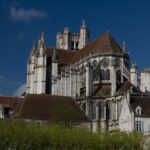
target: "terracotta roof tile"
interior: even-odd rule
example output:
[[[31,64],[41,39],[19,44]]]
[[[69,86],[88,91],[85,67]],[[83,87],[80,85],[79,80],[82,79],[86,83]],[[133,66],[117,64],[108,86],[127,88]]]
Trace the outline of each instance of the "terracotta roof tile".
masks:
[[[33,94],[35,95],[26,95],[24,101],[19,105],[18,106],[16,110],[13,114],[12,117],[15,118],[20,118],[38,120],[59,121],[77,122],[88,122],[89,120],[76,104],[71,97],[58,96],[44,95],[37,95]]]
[[[136,107],[139,106],[140,106],[142,110],[141,115],[141,116],[146,117],[150,117],[150,97],[146,97],[132,96],[130,99],[130,103],[133,110],[135,111]]]
[[[72,60],[72,58],[75,53],[74,51],[61,49],[49,48],[47,48],[46,51],[46,53],[48,57],[52,57],[54,49],[55,49],[56,53],[56,57],[57,57],[59,63],[62,64],[70,64]]]
[[[117,43],[110,33],[106,32],[108,33],[104,33],[99,37],[95,39],[95,40],[91,42],[86,46],[82,49],[76,52],[75,56],[73,57],[73,61],[75,62],[81,59],[82,58],[86,57],[91,53],[97,53],[101,55],[110,54],[123,54],[123,51]]]
[[[62,64],[69,64],[74,63],[84,58],[89,56],[91,53],[95,53],[100,55],[117,54],[122,55],[124,54],[123,51],[115,40],[109,32],[102,34],[101,36],[95,39],[95,40],[91,42],[86,46],[80,50],[79,50],[76,52],[75,52],[71,50],[56,49],[56,52],[58,57],[58,61]],[[52,57],[53,51],[56,48],[47,48],[46,52],[49,57]]]
[[[18,105],[23,98],[15,97],[10,97],[0,96],[0,103],[3,107],[12,108],[10,109],[15,109],[15,108],[17,105],[17,103]]]

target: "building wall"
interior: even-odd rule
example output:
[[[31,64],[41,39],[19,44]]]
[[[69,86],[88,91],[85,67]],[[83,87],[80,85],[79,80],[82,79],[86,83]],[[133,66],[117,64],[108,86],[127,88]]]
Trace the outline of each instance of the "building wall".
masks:
[[[124,97],[122,101],[122,105],[121,112],[119,118],[119,129],[122,131],[128,132],[132,132],[134,129],[134,115],[130,108],[129,104],[129,100],[128,100]]]
[[[150,92],[150,72],[142,72],[141,74],[140,87],[141,91],[144,92]]]
[[[141,121],[141,125],[142,129],[141,131],[145,133],[143,134],[149,134],[150,136],[150,117],[142,117],[138,116],[140,117],[135,117],[135,125],[134,129],[137,130],[136,123],[136,121]]]

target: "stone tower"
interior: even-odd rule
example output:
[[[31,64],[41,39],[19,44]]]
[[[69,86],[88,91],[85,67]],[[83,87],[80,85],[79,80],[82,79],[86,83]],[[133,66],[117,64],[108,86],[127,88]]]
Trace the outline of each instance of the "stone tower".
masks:
[[[88,43],[89,37],[89,32],[86,26],[86,24],[84,20],[83,21],[80,29],[80,33],[74,33],[70,32],[69,28],[65,27],[67,28],[64,28],[64,32],[63,34],[59,32],[57,33],[56,38],[56,48],[60,49],[71,50],[76,51],[84,47]]]
[[[87,45],[89,38],[89,31],[86,25],[85,20],[83,20],[82,23],[80,30],[80,34],[79,43],[79,49],[80,49]]]
[[[132,64],[131,66],[130,73],[130,79],[131,83],[137,87],[138,86],[138,82],[137,71],[137,65],[136,64]]]
[[[42,33],[42,34],[38,41],[38,47],[37,49],[35,44],[34,42],[33,47],[31,53],[29,57],[27,68],[27,88],[26,93],[31,93],[38,94],[45,93],[46,83],[46,56],[45,52],[46,48],[46,45],[44,37],[44,33]]]

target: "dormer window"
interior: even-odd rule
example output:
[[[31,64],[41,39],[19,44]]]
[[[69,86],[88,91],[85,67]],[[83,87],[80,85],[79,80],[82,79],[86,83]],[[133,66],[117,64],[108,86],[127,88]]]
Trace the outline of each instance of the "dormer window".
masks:
[[[137,106],[135,110],[136,114],[137,115],[141,115],[141,107],[139,106]]]

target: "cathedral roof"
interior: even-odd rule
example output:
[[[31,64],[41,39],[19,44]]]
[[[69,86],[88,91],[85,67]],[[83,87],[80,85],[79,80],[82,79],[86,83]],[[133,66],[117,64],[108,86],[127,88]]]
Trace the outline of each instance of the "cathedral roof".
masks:
[[[124,55],[124,53],[120,46],[119,45],[116,41],[111,34],[112,33],[107,32],[105,33],[104,33],[100,36],[91,42],[83,48],[75,52],[71,50],[56,49],[54,48],[47,48],[46,52],[49,57],[52,57],[54,49],[56,50],[56,54],[58,58],[59,63],[62,64],[70,64],[74,63],[91,55],[91,54],[106,55]]]
[[[93,41],[91,42],[83,48],[81,50],[77,51],[74,57],[73,58],[74,61],[76,61],[80,59],[84,58],[90,55],[90,54],[94,54],[95,53],[100,55],[117,54],[122,54],[120,55],[124,54],[123,50],[121,48],[111,34],[112,33],[107,32],[105,33],[104,33]]]
[[[30,119],[35,120],[39,120],[56,121],[63,122],[67,121],[68,122],[79,123],[84,122],[88,122],[89,120],[76,104],[71,97],[59,96],[46,95],[30,94],[31,95],[26,95],[24,101],[18,105],[17,109],[16,110],[13,114],[12,117],[15,118]]]
[[[56,58],[60,64],[70,64],[73,56],[75,53],[74,51],[61,49],[49,48],[47,48],[46,53],[48,57],[52,57],[53,55],[54,49],[56,53]]]

